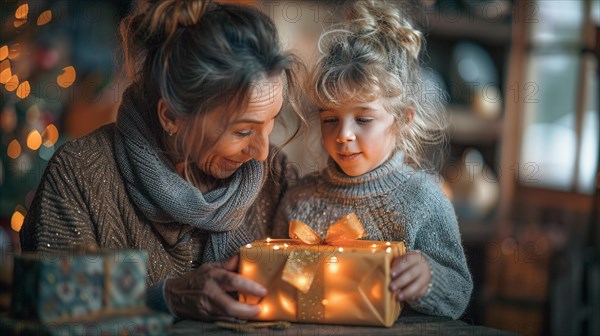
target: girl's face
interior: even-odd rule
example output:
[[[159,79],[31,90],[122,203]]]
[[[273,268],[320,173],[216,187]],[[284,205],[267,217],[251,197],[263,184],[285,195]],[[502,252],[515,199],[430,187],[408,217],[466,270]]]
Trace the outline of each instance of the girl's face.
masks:
[[[257,83],[254,87],[246,109],[236,114],[233,119],[223,118],[230,112],[223,108],[218,108],[208,113],[203,120],[204,130],[195,134],[188,139],[188,148],[194,148],[193,144],[202,141],[210,146],[204,146],[193,152],[192,157],[203,172],[215,178],[222,179],[230,176],[244,163],[252,159],[263,161],[267,159],[269,151],[269,137],[274,125],[274,120],[283,105],[282,84],[280,79],[274,77]]]
[[[395,119],[392,114],[388,113],[384,107],[381,99],[370,102],[350,102],[320,112],[322,138],[324,146],[328,153],[342,170],[349,176],[360,176],[374,169],[386,161],[395,149],[395,136],[393,131]]]

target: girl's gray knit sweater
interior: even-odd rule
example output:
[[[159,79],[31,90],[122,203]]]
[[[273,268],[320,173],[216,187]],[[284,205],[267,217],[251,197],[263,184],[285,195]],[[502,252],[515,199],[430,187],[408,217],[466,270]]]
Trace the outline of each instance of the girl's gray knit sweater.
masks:
[[[450,317],[455,319],[461,316],[469,301],[473,285],[461,243],[461,239],[456,216],[452,205],[431,176],[423,172],[416,171],[403,163],[403,154],[397,153],[386,162],[369,173],[356,177],[346,176],[330,158],[328,167],[316,176],[305,177],[293,188],[287,192],[276,215],[272,235],[276,237],[287,238],[289,220],[300,220],[307,224],[323,237],[329,227],[344,215],[353,212],[358,216],[368,235],[366,239],[385,241],[404,241],[408,250],[420,250],[429,263],[432,272],[431,289],[425,297],[407,303],[414,309],[423,313]]]

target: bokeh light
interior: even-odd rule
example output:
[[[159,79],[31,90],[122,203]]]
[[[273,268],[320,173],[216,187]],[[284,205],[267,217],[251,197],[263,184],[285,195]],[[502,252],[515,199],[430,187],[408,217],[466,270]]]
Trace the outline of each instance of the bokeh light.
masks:
[[[42,134],[43,144],[46,147],[51,147],[57,143],[59,136],[59,132],[57,128],[54,124],[49,124],[45,129]]]
[[[62,73],[57,77],[57,84],[63,88],[67,88],[73,84],[76,78],[76,72],[74,67],[72,66],[68,66],[64,68]]]
[[[20,205],[18,205],[13,214],[11,218],[11,227],[14,231],[19,232],[21,230],[24,220],[26,214],[26,210]]]
[[[24,81],[18,86],[16,94],[19,98],[24,99],[28,97],[30,93],[31,90],[30,85],[28,81]]]
[[[19,80],[17,75],[12,75],[5,84],[5,89],[10,92],[12,92],[16,90],[19,84]]]
[[[35,150],[39,149],[42,144],[42,138],[40,134],[37,130],[32,130],[27,137],[27,147],[31,149],[31,150]]]
[[[4,46],[0,47],[0,60],[3,60],[8,57],[8,48],[5,44]]]
[[[39,16],[37,20],[37,25],[40,26],[44,25],[48,23],[52,20],[52,12],[49,10],[47,10],[42,13]]]
[[[13,139],[9,144],[7,150],[7,154],[11,159],[15,159],[19,157],[22,151],[20,143],[15,139]]]
[[[6,84],[12,75],[12,73],[9,60],[8,59],[3,61],[0,64],[0,83],[5,84]]]
[[[15,18],[18,19],[26,19],[28,14],[29,9],[29,5],[26,3],[18,7],[15,13]]]

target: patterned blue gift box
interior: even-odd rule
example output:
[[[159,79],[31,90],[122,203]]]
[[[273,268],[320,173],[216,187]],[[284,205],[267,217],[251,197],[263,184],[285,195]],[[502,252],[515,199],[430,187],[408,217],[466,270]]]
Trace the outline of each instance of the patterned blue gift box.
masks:
[[[42,254],[28,253],[15,257],[13,295],[11,310],[12,316],[16,318],[32,319],[46,322],[86,316],[101,313],[145,307],[147,260],[147,252],[138,250],[103,250],[97,253],[82,253]]]
[[[147,252],[138,250],[108,250],[103,253],[105,260],[105,286],[107,302],[106,303],[106,309],[116,308],[117,309],[141,307],[145,306],[146,285],[147,261]]]
[[[60,254],[26,254],[15,257],[14,268],[11,312],[15,318],[32,318],[42,321],[47,321],[88,315],[100,312],[103,306],[102,301],[104,282],[104,259],[101,255],[93,254],[68,253]]]
[[[168,333],[173,320],[171,315],[151,311],[145,305],[147,262],[147,252],[138,250],[102,250],[98,252],[83,253],[77,252],[57,254],[44,254],[28,253],[15,257],[13,292],[10,316],[0,316],[0,335],[164,335]]]

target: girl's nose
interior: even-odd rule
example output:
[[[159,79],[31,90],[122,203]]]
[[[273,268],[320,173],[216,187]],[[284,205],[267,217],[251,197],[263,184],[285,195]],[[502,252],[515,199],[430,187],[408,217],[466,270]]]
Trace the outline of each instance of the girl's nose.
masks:
[[[341,127],[337,135],[336,140],[339,143],[343,143],[352,141],[356,140],[356,137],[354,131],[350,128],[352,127],[345,126],[341,126]]]

